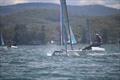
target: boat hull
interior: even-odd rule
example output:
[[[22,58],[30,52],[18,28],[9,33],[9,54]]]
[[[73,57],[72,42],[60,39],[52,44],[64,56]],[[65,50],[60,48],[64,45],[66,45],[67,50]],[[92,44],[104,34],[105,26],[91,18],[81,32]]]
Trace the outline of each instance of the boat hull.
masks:
[[[105,52],[105,49],[103,48],[98,47],[94,47],[90,50],[66,50],[68,51],[62,50],[57,50],[53,52],[52,56],[80,56],[84,54],[89,54],[93,53],[91,54],[97,53],[101,53]]]

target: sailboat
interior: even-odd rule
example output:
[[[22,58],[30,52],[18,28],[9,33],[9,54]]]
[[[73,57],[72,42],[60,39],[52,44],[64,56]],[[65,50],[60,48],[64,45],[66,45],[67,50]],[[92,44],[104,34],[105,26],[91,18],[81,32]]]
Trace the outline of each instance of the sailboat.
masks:
[[[3,38],[2,31],[1,33],[1,46],[4,46],[5,44]]]
[[[87,42],[90,44],[92,44],[92,33],[91,35],[92,31],[92,30],[90,26],[90,22],[88,18],[86,18],[86,22],[87,26],[86,25],[87,31],[86,30],[87,34]],[[105,49],[101,47],[97,46],[98,47],[91,47],[91,51],[105,51]]]
[[[1,39],[1,45],[4,49],[11,48],[19,48],[17,46],[11,45],[9,46],[11,47],[6,46],[4,40],[2,32],[1,33],[0,37]]]
[[[60,0],[61,6],[61,10],[60,8],[61,12],[60,10],[61,14],[60,18],[61,20],[60,19],[61,25],[61,45],[62,45],[66,48],[59,50],[55,50],[52,55],[69,55],[67,56],[71,55],[80,56],[80,54],[86,52],[81,49],[74,49],[73,44],[76,44],[77,42],[74,35],[72,31],[72,29],[69,23],[68,13],[67,9],[66,0]],[[96,51],[96,50],[100,51],[104,51],[104,49],[97,47],[93,47],[92,51],[93,50]]]
[[[2,32],[1,32],[0,36],[0,40],[1,44],[0,49],[1,50],[5,49],[6,51],[7,47],[6,45],[5,47],[5,44]]]
[[[61,6],[61,10],[60,8],[61,12],[60,10],[61,14],[60,12],[61,16],[60,14],[61,29],[61,45],[64,46],[64,49],[54,51],[53,54],[53,55],[57,55],[55,54],[60,55],[79,55],[79,54],[75,52],[77,51],[81,51],[79,50],[74,50],[73,45],[74,44],[78,43],[77,42],[74,35],[72,31],[72,29],[69,23],[68,13],[67,9],[66,0],[60,0]],[[73,53],[74,52],[76,53]]]

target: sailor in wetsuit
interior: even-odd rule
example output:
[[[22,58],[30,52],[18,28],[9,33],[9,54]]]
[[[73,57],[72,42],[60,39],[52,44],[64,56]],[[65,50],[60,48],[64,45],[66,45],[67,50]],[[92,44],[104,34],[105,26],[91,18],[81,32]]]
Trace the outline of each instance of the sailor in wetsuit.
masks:
[[[98,34],[96,34],[96,37],[94,42],[88,46],[82,49],[83,50],[89,50],[93,47],[97,47],[102,45],[102,37]]]

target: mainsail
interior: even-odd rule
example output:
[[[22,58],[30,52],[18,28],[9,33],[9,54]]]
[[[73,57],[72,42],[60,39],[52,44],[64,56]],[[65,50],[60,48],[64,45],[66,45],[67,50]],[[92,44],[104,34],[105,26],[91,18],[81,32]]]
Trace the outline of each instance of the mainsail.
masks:
[[[72,30],[70,26],[70,31],[71,39],[72,44],[76,44],[77,42],[74,35]],[[71,40],[68,41],[69,43],[70,41]]]
[[[66,0],[60,0],[61,4],[61,41],[62,39],[61,43],[66,45],[66,50],[67,48],[67,43],[70,43],[71,47],[71,49],[73,49],[72,44],[74,44],[78,42],[76,41],[73,33],[71,28],[69,24],[68,12],[67,9]]]

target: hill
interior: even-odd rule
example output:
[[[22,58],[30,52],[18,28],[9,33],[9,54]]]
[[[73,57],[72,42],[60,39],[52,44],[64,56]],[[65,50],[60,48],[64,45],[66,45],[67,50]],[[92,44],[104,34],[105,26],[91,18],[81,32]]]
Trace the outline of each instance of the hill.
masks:
[[[111,8],[99,5],[89,5],[85,6],[68,6],[68,10],[70,14],[71,13],[73,15],[84,16],[82,15],[87,16],[104,16],[116,14],[120,14],[120,10],[118,9]],[[12,5],[6,6],[0,6],[0,15],[7,15],[17,12],[26,10],[37,9],[48,9],[52,11],[53,9],[55,10],[59,10],[60,6],[60,5],[48,3],[25,3],[23,4]]]
[[[59,43],[60,37],[60,23],[59,10],[51,9],[53,10],[47,9],[31,9],[29,10],[25,10],[14,13],[4,16],[0,16],[0,30],[3,32],[4,38],[6,41],[7,44],[8,40],[13,40],[17,42],[17,44],[43,44],[47,43],[52,40],[54,40],[58,43]],[[89,26],[91,26],[92,31],[92,35],[93,35],[97,32],[101,33],[102,37],[103,36],[105,44],[106,43],[116,43],[116,42],[120,37],[120,22],[119,24],[120,18],[120,14],[118,14],[107,16],[84,16],[74,15],[70,13],[69,16],[70,22],[70,26],[71,24],[74,33],[78,42],[86,42],[86,36],[87,32],[86,27],[87,26],[86,19],[89,19]]]

